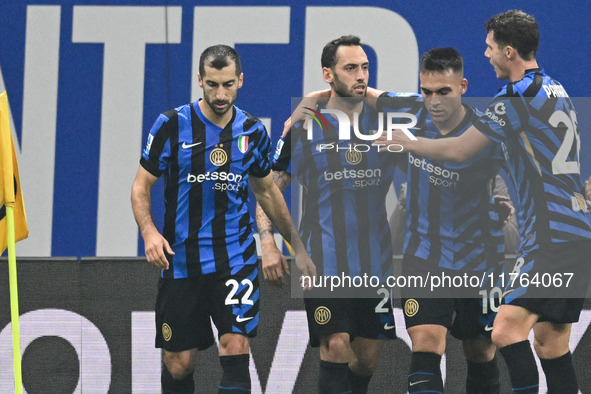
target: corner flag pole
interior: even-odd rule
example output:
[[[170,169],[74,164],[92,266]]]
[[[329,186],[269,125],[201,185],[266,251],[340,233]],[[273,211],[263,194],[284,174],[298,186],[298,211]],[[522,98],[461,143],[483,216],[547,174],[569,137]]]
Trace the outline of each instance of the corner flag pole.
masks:
[[[9,282],[10,292],[11,314],[11,319],[13,346],[13,359],[14,371],[15,393],[22,394],[22,377],[21,360],[20,337],[19,314],[18,292],[17,281],[17,273],[15,249],[15,238],[14,217],[13,206],[6,205],[6,210],[8,245]]]
[[[22,379],[20,337],[17,278],[17,273],[15,249],[15,233],[14,210],[15,200],[13,156],[14,152],[9,119],[7,94],[3,91],[0,95],[0,146],[2,183],[2,201],[6,209],[6,219],[9,277],[10,296],[11,310],[11,321],[13,345],[13,365],[14,371],[15,393],[22,394]]]

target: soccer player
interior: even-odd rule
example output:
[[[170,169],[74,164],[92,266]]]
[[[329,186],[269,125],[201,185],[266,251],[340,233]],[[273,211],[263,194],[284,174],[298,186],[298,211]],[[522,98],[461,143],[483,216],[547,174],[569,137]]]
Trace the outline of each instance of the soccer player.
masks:
[[[403,247],[402,276],[408,278],[444,274],[451,277],[473,272],[497,275],[501,272],[504,259],[502,221],[493,213],[495,208],[492,193],[501,161],[500,152],[492,145],[469,161],[459,164],[437,161],[411,153],[405,154],[407,175],[406,202],[406,234]],[[497,302],[490,293],[495,283],[489,283],[479,288],[455,292],[448,288],[437,296],[426,297],[421,292],[405,288],[401,289],[407,331],[412,341],[412,352],[408,383],[408,393],[432,392],[443,393],[440,362],[446,347],[446,335],[450,329],[453,336],[461,340],[468,366],[466,393],[498,393],[500,385],[495,347],[490,338]],[[472,108],[462,103],[462,95],[467,91],[468,81],[464,78],[462,55],[453,48],[436,48],[424,53],[420,65],[420,86],[422,97],[402,97],[398,94],[390,93],[380,94],[381,111],[392,110],[417,114],[417,122],[412,131],[415,136],[436,140],[461,135],[481,116]],[[501,215],[504,221],[508,213]]]
[[[297,263],[305,275],[315,275],[315,268],[299,237],[291,237],[293,225],[283,197],[271,179],[269,155],[270,140],[262,123],[234,105],[243,78],[239,56],[233,48],[223,45],[208,47],[200,56],[198,81],[203,90],[203,99],[161,114],[150,131],[133,187],[131,197],[133,211],[144,241],[147,260],[161,270],[156,305],[156,347],[164,349],[164,365],[161,377],[163,393],[194,393],[193,373],[198,350],[203,350],[214,344],[210,316],[218,330],[220,362],[224,372],[217,392],[250,392],[249,359],[249,337],[255,336],[259,319],[259,290],[256,249],[252,233],[253,221],[247,210],[249,184],[257,199],[284,237],[290,239],[296,252]],[[152,220],[150,204],[151,189],[161,175],[165,181],[164,199],[166,208],[163,235],[158,231]]]
[[[405,236],[403,270],[404,277],[440,272],[452,275],[469,271],[492,273],[493,277],[499,273],[504,260],[502,223],[509,220],[513,207],[500,197],[492,207],[491,196],[501,158],[497,150],[492,147],[469,162],[461,165],[437,162],[414,155],[404,155],[404,167],[407,171],[408,193],[406,209],[409,230]],[[405,318],[408,332],[413,342],[413,351],[408,381],[409,392],[442,392],[443,386],[440,369],[440,361],[446,346],[446,335],[449,328],[454,336],[462,340],[468,366],[467,393],[494,393],[499,391],[499,377],[495,354],[496,349],[489,338],[497,300],[490,294],[494,283],[488,283],[471,293],[467,292],[454,294],[457,298],[427,298],[405,297]],[[452,48],[436,48],[423,55],[420,73],[422,96],[390,93],[368,88],[368,95],[381,97],[379,103],[380,111],[388,111],[412,113],[418,118],[414,133],[432,139],[446,138],[463,133],[478,117],[473,109],[463,104],[461,98],[467,88],[467,81],[463,76],[463,63],[461,55]],[[492,209],[501,210],[500,215],[493,213]]]
[[[519,283],[505,290],[505,299],[497,314],[492,336],[508,366],[514,391],[521,393],[538,393],[539,378],[533,354],[527,337],[532,327],[534,331],[534,347],[546,376],[549,393],[578,393],[578,385],[569,347],[569,341],[572,322],[578,321],[589,279],[588,264],[584,264],[591,252],[591,218],[580,177],[580,140],[574,107],[563,86],[539,67],[535,57],[539,41],[538,25],[534,17],[520,10],[511,10],[492,17],[485,25],[487,31],[485,56],[489,58],[498,78],[510,81],[497,94],[486,110],[486,116],[459,137],[437,140],[420,139],[413,141],[396,134],[392,141],[417,154],[439,160],[463,162],[495,142],[503,147],[506,162],[518,196],[518,219],[521,235],[518,260],[513,271],[514,275],[556,274],[574,273],[571,284],[578,292],[569,294],[569,298],[552,298],[552,293],[561,290],[559,286],[543,294],[534,286]]]
[[[379,154],[376,149],[362,154],[352,148],[368,142],[355,137],[350,140],[338,140],[339,124],[334,116],[324,115],[328,129],[311,125],[312,140],[307,137],[309,131],[298,123],[280,139],[273,167],[273,175],[282,190],[290,184],[292,174],[298,177],[304,190],[302,217],[300,227],[302,238],[318,268],[318,275],[331,276],[344,274],[350,277],[372,275],[382,279],[391,272],[392,249],[384,199],[392,182],[394,162],[388,154]],[[305,299],[311,347],[320,347],[320,362],[318,378],[318,392],[323,393],[366,393],[385,341],[396,337],[389,290],[381,288],[373,290],[371,298],[333,298],[320,289],[313,289]],[[377,114],[362,101],[366,95],[369,61],[357,36],[344,36],[325,44],[321,59],[324,80],[330,85],[330,98],[325,105],[325,109],[338,109],[352,118],[354,113],[359,114],[359,128],[361,133],[368,134],[377,128]],[[261,210],[257,208],[257,221],[262,247],[263,269],[266,278],[277,284],[282,280],[284,259],[274,242],[271,224]]]
[[[406,234],[406,218],[407,214],[406,205],[406,193],[407,183],[403,182],[400,187],[397,204],[390,217],[389,222],[392,235],[393,255],[401,255]],[[517,251],[520,236],[514,212],[514,208],[507,205],[504,208],[498,207],[504,211],[499,214],[499,220],[503,219],[503,226],[505,255],[515,255]],[[499,201],[505,201],[510,205],[510,195],[508,187],[501,174],[495,177],[495,188],[493,192],[494,197]]]

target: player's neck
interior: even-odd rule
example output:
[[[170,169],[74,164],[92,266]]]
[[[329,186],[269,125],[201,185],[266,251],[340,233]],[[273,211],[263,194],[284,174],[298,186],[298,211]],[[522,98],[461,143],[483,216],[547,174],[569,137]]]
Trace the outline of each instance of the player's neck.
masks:
[[[363,101],[354,99],[350,97],[344,97],[338,96],[333,92],[330,97],[326,105],[326,109],[336,109],[345,112],[349,116],[351,123],[353,120],[353,113],[361,113],[363,106]]]
[[[526,70],[534,69],[539,68],[538,64],[535,58],[531,60],[526,60],[520,59],[515,65],[512,69],[509,76],[510,82],[516,82],[521,80],[525,76]]]
[[[460,124],[466,115],[466,107],[463,105],[461,105],[461,108],[456,112],[454,114],[448,121],[444,123],[440,123],[433,120],[433,122],[439,131],[441,135],[446,135],[460,125]]]
[[[225,114],[219,115],[213,111],[209,105],[204,99],[199,101],[199,107],[203,115],[211,122],[217,126],[223,129],[228,123],[232,119],[233,113],[233,107],[230,108]]]

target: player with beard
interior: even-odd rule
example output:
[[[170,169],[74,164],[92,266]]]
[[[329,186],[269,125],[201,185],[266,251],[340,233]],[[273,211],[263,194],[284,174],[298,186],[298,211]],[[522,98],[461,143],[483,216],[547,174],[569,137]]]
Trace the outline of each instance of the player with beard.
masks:
[[[460,275],[465,272],[475,272],[496,275],[501,272],[504,259],[502,222],[509,220],[512,209],[506,198],[497,198],[496,208],[492,204],[492,192],[501,158],[499,152],[492,147],[469,162],[460,165],[433,161],[414,155],[399,155],[403,162],[401,167],[407,171],[408,196],[406,200],[407,226],[404,248],[403,277],[419,276],[426,277],[428,273],[444,272],[448,276]],[[446,335],[448,330],[462,342],[468,365],[466,387],[467,393],[499,393],[500,382],[495,355],[496,348],[489,339],[498,302],[487,292],[495,286],[490,282],[482,285],[484,289],[467,289],[462,292],[452,291],[438,297],[412,296],[403,289],[406,326],[412,341],[411,367],[408,378],[408,392],[443,392],[440,361],[446,347]],[[368,87],[368,96],[379,97],[378,106],[380,112],[413,113],[418,121],[411,131],[416,135],[435,140],[462,134],[480,115],[472,108],[462,103],[462,96],[467,90],[467,80],[463,77],[463,58],[454,48],[436,48],[425,53],[421,60],[420,81],[422,95],[387,93]],[[324,96],[327,92],[315,92],[314,96]],[[486,300],[481,296],[482,290],[486,290]],[[447,179],[441,174],[451,174]]]
[[[502,223],[508,217],[502,213],[502,221],[494,212],[492,192],[501,161],[500,150],[492,146],[466,163],[458,164],[432,160],[413,153],[405,154],[407,178],[406,211],[406,232],[403,247],[402,276],[407,277],[460,276],[465,272],[496,276],[503,271],[504,255]],[[490,291],[496,283],[488,282],[475,289],[438,289],[432,296],[419,289],[401,289],[406,328],[412,342],[412,353],[408,381],[408,393],[443,393],[440,362],[446,348],[446,338],[448,331],[456,338],[461,340],[467,363],[466,392],[470,394],[488,394],[499,393],[500,384],[498,367],[495,356],[496,349],[490,338],[498,302]],[[449,48],[432,48],[422,56],[420,66],[420,82],[421,96],[377,91],[371,90],[371,96],[381,94],[378,102],[380,110],[415,114],[417,121],[411,130],[415,136],[433,140],[444,139],[463,134],[482,115],[461,101],[468,87],[468,82],[463,73],[463,58],[457,50]],[[509,207],[505,203],[498,201],[499,206]]]
[[[512,10],[493,16],[485,25],[487,31],[485,56],[489,59],[497,78],[510,81],[496,95],[486,109],[486,115],[459,137],[436,140],[420,139],[413,141],[395,133],[391,142],[403,145],[405,149],[425,157],[443,161],[464,162],[496,142],[503,147],[505,160],[516,190],[518,218],[521,236],[518,257],[511,276],[519,279],[509,283],[505,291],[506,296],[495,320],[492,338],[507,363],[514,393],[535,393],[539,392],[539,376],[528,338],[530,331],[534,330],[534,347],[545,373],[549,393],[578,393],[578,385],[569,344],[572,323],[578,321],[589,282],[588,256],[591,252],[591,217],[580,175],[580,134],[574,106],[564,87],[539,67],[536,57],[539,41],[539,30],[535,18],[520,10]],[[547,287],[536,285],[534,279],[547,276],[566,280]]]
[[[216,325],[218,332],[220,361],[223,372],[218,392],[250,392],[249,357],[249,338],[256,335],[259,318],[259,289],[256,250],[252,227],[253,222],[247,207],[250,186],[257,199],[284,237],[291,240],[297,255],[296,262],[305,275],[314,275],[315,269],[299,237],[291,237],[293,228],[285,200],[271,179],[269,155],[270,140],[264,127],[260,121],[234,105],[243,80],[239,56],[233,48],[223,45],[208,47],[200,56],[198,81],[203,90],[203,100],[178,107],[159,116],[149,133],[132,190],[131,200],[134,214],[144,240],[146,259],[161,270],[156,305],[156,347],[164,349],[164,365],[161,377],[163,393],[194,393],[193,373],[198,351],[206,349],[215,343],[210,320]],[[162,235],[155,226],[151,214],[151,189],[161,175],[164,179],[165,220]]]
[[[336,118],[325,114],[327,130],[311,123],[312,130],[305,129],[303,124],[298,124],[284,135],[278,143],[273,165],[273,177],[282,191],[290,184],[292,177],[297,177],[304,191],[300,234],[318,268],[318,274],[328,276],[344,274],[351,278],[365,274],[383,279],[392,272],[391,260],[392,250],[385,203],[386,195],[392,182],[395,164],[388,155],[378,153],[376,149],[353,158],[349,145],[366,142],[354,136],[351,140],[338,140],[339,125]],[[318,392],[323,393],[365,393],[377,365],[385,340],[396,338],[390,294],[385,288],[373,289],[370,297],[340,298],[321,289],[313,289],[305,298],[311,347],[320,347],[320,363],[318,377]],[[324,108],[328,110],[336,109],[350,116],[351,125],[354,112],[358,114],[360,133],[369,134],[377,128],[377,114],[364,103],[369,73],[369,61],[357,36],[344,36],[330,42],[324,47],[321,58],[323,78],[330,86],[330,97]],[[264,277],[277,285],[282,282],[285,259],[275,245],[271,223],[258,206],[257,221],[262,247]],[[361,179],[335,176],[352,173],[372,175],[365,179],[367,187],[361,187]],[[318,150],[320,144],[338,145],[340,149]],[[308,139],[308,131],[313,136]]]

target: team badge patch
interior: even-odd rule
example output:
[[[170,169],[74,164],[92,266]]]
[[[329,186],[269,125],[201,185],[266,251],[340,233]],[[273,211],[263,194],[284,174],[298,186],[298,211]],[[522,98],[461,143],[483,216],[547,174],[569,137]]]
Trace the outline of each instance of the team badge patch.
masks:
[[[248,149],[248,143],[249,137],[247,136],[239,136],[237,142],[238,148],[241,153],[245,153]]]
[[[225,164],[227,160],[227,156],[226,152],[222,149],[221,148],[217,148],[213,150],[212,151],[210,155],[210,160],[212,164],[219,167]]]
[[[165,322],[162,326],[162,333],[164,340],[168,342],[171,339],[172,335],[172,330],[168,324],[166,323]]]
[[[419,309],[419,303],[414,299],[409,299],[405,302],[404,309],[404,313],[409,317],[415,316]]]
[[[359,164],[362,160],[362,153],[354,150],[350,150],[346,152],[345,157],[346,161],[351,165],[355,165]]]
[[[321,306],[315,310],[314,315],[315,320],[317,324],[322,325],[323,325],[329,322],[331,318],[331,313],[330,311],[327,307]]]

